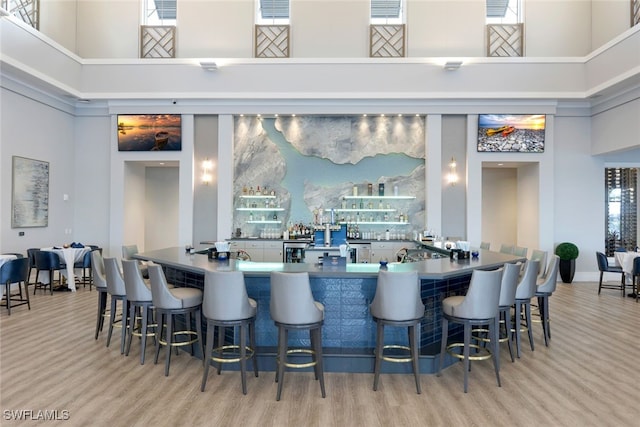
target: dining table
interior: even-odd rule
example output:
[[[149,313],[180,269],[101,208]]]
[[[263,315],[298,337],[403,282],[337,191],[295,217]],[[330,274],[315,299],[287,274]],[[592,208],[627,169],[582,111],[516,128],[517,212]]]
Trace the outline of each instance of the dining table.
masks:
[[[0,267],[7,262],[18,258],[16,255],[4,254],[1,255],[0,256]],[[0,301],[4,296],[6,284],[2,283],[1,285],[0,283]]]
[[[614,254],[615,265],[620,266],[625,274],[625,284],[629,285],[632,283],[634,270],[634,262],[635,258],[640,257],[640,252],[632,251],[615,251]],[[627,296],[635,297],[635,293],[632,293]]]
[[[85,254],[92,250],[90,246],[84,246],[82,247],[45,247],[40,249],[43,251],[48,251],[53,252],[59,256],[61,263],[66,264],[66,269],[62,269],[61,272],[67,280],[67,288],[73,292],[76,292],[75,280],[76,272],[74,269],[74,264],[83,260]],[[48,283],[49,279],[49,273],[46,271],[40,271],[40,278],[43,283]]]

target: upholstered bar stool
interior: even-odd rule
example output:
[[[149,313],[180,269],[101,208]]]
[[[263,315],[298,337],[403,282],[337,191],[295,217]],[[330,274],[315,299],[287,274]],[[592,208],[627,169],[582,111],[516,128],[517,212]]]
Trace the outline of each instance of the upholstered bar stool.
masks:
[[[545,346],[548,346],[548,342],[551,338],[550,329],[549,304],[549,297],[555,292],[559,265],[559,257],[556,255],[552,255],[546,275],[543,279],[537,281],[537,286],[535,294],[538,300],[538,305],[542,324],[545,343]]]
[[[28,258],[19,257],[6,262],[0,267],[0,286],[4,286],[4,290],[8,315],[11,315],[11,308],[27,304],[30,311],[30,303],[27,286],[28,282],[29,262]],[[17,285],[17,293],[12,292],[12,285]]]
[[[201,312],[203,297],[203,292],[199,289],[184,287],[169,288],[163,271],[160,265],[149,263],[148,268],[151,285],[152,300],[156,311],[156,320],[158,324],[156,331],[156,346],[154,363],[157,364],[161,345],[166,346],[165,376],[169,375],[170,362],[172,349],[188,345],[191,347],[191,352],[193,356],[193,343],[198,342],[200,349],[200,354],[204,354],[202,343],[201,320]],[[175,315],[184,315],[185,325],[185,330],[174,330]],[[191,330],[192,319],[197,331]],[[180,337],[186,337],[182,340],[173,340]]]
[[[492,357],[498,386],[500,386],[499,367],[499,302],[501,286],[502,270],[486,271],[474,270],[468,290],[465,296],[452,296],[444,299],[442,305],[442,336],[440,357],[437,374],[439,377],[447,350],[452,356],[462,359],[464,363],[464,390],[466,394],[468,387],[468,375],[471,360],[482,360]],[[470,355],[470,347],[481,350],[481,347],[471,343],[471,336],[472,326],[479,326],[488,324],[489,336],[491,343],[491,350],[485,354]],[[448,335],[448,326],[449,322],[464,324],[464,343],[454,343],[447,345]],[[456,353],[452,350],[462,347],[462,354]]]
[[[531,350],[534,351],[534,345],[532,329],[531,304],[531,300],[534,296],[536,291],[536,282],[539,269],[539,261],[535,260],[528,260],[525,265],[525,269],[516,290],[514,317],[514,329],[517,353],[517,357],[520,358],[521,352],[521,332],[526,330],[528,334]],[[524,319],[526,327],[521,323]]]
[[[276,380],[278,384],[276,401],[280,400],[284,377],[285,367],[298,368],[314,367],[315,377],[320,383],[322,398],[326,396],[324,383],[321,334],[321,330],[324,319],[324,306],[314,300],[311,290],[308,273],[294,273],[272,272],[270,279],[271,290],[270,311],[271,317],[278,329],[277,373]],[[288,349],[288,334],[289,330],[309,330],[310,335],[311,349]],[[309,353],[313,360],[308,363],[289,363],[287,359],[289,354]]]
[[[129,307],[129,319],[130,325],[128,329],[128,337],[125,354],[128,357],[130,350],[133,336],[137,336],[141,338],[141,345],[140,364],[144,365],[147,337],[154,337],[156,332],[149,332],[149,329],[155,329],[157,325],[153,321],[154,317],[151,291],[144,281],[136,260],[122,260],[124,278],[127,300]],[[137,325],[138,318],[137,315],[139,311],[140,324]]]
[[[107,285],[107,291],[111,298],[110,314],[109,321],[109,327],[106,346],[109,347],[114,326],[121,328],[120,347],[121,354],[124,354],[125,348],[125,340],[127,332],[127,326],[128,320],[127,309],[128,305],[125,285],[123,277],[116,258],[104,258],[105,274]],[[121,316],[116,319],[117,306],[119,300],[121,303]]]
[[[521,263],[512,264],[507,262],[502,269],[502,274],[499,305],[500,327],[499,343],[507,342],[512,363],[515,362],[512,344],[511,324],[512,326],[511,310],[515,302],[516,290],[519,280],[519,276],[521,268]],[[491,340],[480,334],[489,331],[484,328],[474,329],[473,338],[484,343],[490,342]],[[502,326],[504,326],[504,336],[502,336]]]
[[[134,260],[133,256],[139,252],[137,245],[122,245],[122,254],[123,260]],[[149,278],[147,263],[142,261],[136,260],[144,278]]]
[[[108,317],[106,313],[107,309],[107,301],[108,295],[107,282],[105,272],[104,260],[99,250],[95,250],[90,252],[92,258],[91,265],[93,279],[98,295],[98,309],[96,321],[95,338],[97,340],[100,332],[103,330],[104,318]]]
[[[204,354],[204,371],[202,380],[201,391],[205,390],[209,367],[211,361],[218,362],[218,373],[220,375],[223,363],[240,363],[241,379],[243,395],[247,393],[246,378],[246,360],[252,359],[255,377],[258,377],[258,368],[255,353],[256,349],[255,338],[255,322],[257,310],[257,302],[247,296],[243,273],[239,271],[227,272],[216,272],[206,271],[205,276],[204,293],[202,311],[207,323],[207,329],[206,350]],[[234,329],[234,337],[236,328],[238,326],[240,336],[237,344],[224,345],[225,330],[228,326]],[[218,327],[219,346],[214,349],[214,328]],[[245,345],[249,337],[249,346]]]
[[[547,252],[545,251],[538,250],[534,249],[530,258],[531,260],[535,260],[539,261],[540,270],[538,274],[538,279],[542,278],[546,276],[547,258]]]
[[[420,323],[424,315],[424,305],[421,300],[420,285],[417,272],[392,272],[381,270],[378,274],[376,293],[370,306],[371,314],[377,324],[377,331],[375,357],[374,380],[373,389],[377,391],[382,361],[386,361],[399,363],[404,362],[411,362],[415,379],[417,394],[421,393],[418,361],[419,355],[420,331]],[[409,336],[409,346],[399,345],[384,345],[384,330],[385,326],[408,328]],[[384,349],[409,350],[409,358],[404,355],[384,355]]]

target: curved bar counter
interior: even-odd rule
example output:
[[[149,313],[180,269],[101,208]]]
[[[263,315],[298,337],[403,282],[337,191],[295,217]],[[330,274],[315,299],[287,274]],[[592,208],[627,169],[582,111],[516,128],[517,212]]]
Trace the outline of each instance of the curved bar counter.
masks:
[[[270,272],[275,271],[309,273],[314,298],[325,306],[325,319],[322,334],[324,352],[325,370],[331,372],[373,372],[376,326],[369,312],[369,305],[375,293],[378,272],[381,267],[377,264],[348,264],[342,267],[322,266],[317,264],[256,262],[236,260],[211,260],[204,254],[190,254],[180,247],[176,247],[136,254],[135,258],[163,265],[168,281],[176,285],[204,288],[204,271],[240,271],[244,273],[248,295],[259,303],[256,324],[256,337],[260,370],[275,370],[275,351],[277,343],[277,329],[271,320],[269,310],[270,288]],[[387,266],[389,271],[417,271],[421,282],[422,299],[425,306],[425,316],[421,324],[421,345],[420,370],[424,373],[436,372],[435,357],[438,353],[441,337],[441,300],[447,296],[466,293],[473,269],[489,270],[501,267],[504,263],[520,261],[524,258],[481,249],[478,259],[452,260],[448,258],[428,259],[420,262],[399,264],[391,263]],[[386,336],[387,342],[407,343],[406,331],[400,329],[396,332],[392,328]],[[405,364],[385,364],[385,372],[410,372],[410,367]],[[291,341],[298,339],[301,345],[308,345],[308,337],[291,334]]]

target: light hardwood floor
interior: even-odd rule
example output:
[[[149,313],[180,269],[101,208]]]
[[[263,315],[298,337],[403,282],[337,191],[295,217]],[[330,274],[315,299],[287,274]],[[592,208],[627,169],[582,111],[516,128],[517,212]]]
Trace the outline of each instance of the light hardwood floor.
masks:
[[[10,410],[68,410],[69,419],[56,424],[74,426],[179,426],[571,426],[640,426],[640,373],[638,369],[640,314],[640,304],[609,289],[598,296],[596,283],[560,284],[549,302],[552,321],[552,340],[549,347],[544,346],[540,324],[535,325],[535,352],[525,342],[521,359],[511,364],[505,347],[501,354],[501,389],[496,386],[492,364],[486,361],[472,364],[468,394],[463,393],[463,374],[460,362],[444,370],[442,376],[422,375],[422,395],[416,394],[412,375],[382,374],[378,392],[372,390],[373,374],[326,373],[327,398],[321,399],[319,386],[310,373],[293,372],[286,375],[281,402],[275,402],[276,388],[273,372],[261,372],[259,378],[248,375],[248,395],[242,395],[238,372],[227,371],[218,376],[210,369],[206,392],[200,392],[201,362],[185,353],[172,358],[170,377],[163,377],[163,363],[154,366],[150,347],[145,365],[139,365],[139,344],[134,342],[129,357],[121,356],[117,339],[106,349],[106,330],[97,341],[93,338],[97,292],[81,289],[76,293],[39,294],[32,298],[32,310],[18,306],[9,317],[3,307],[0,316],[0,379],[1,425],[44,425],[44,421],[20,422],[6,419]]]

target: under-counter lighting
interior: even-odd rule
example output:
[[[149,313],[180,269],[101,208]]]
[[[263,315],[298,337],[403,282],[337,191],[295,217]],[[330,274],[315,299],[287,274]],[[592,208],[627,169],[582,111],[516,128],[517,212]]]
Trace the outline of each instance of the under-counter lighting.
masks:
[[[452,157],[450,162],[449,163],[449,174],[448,172],[447,178],[449,185],[453,186],[457,183],[458,179],[457,168],[457,163],[454,157]]]
[[[447,61],[444,65],[444,70],[449,71],[453,71],[457,70],[462,66],[463,62],[461,61]]]
[[[203,161],[202,166],[202,182],[206,185],[208,185],[212,180],[212,174],[213,162],[207,158]]]

